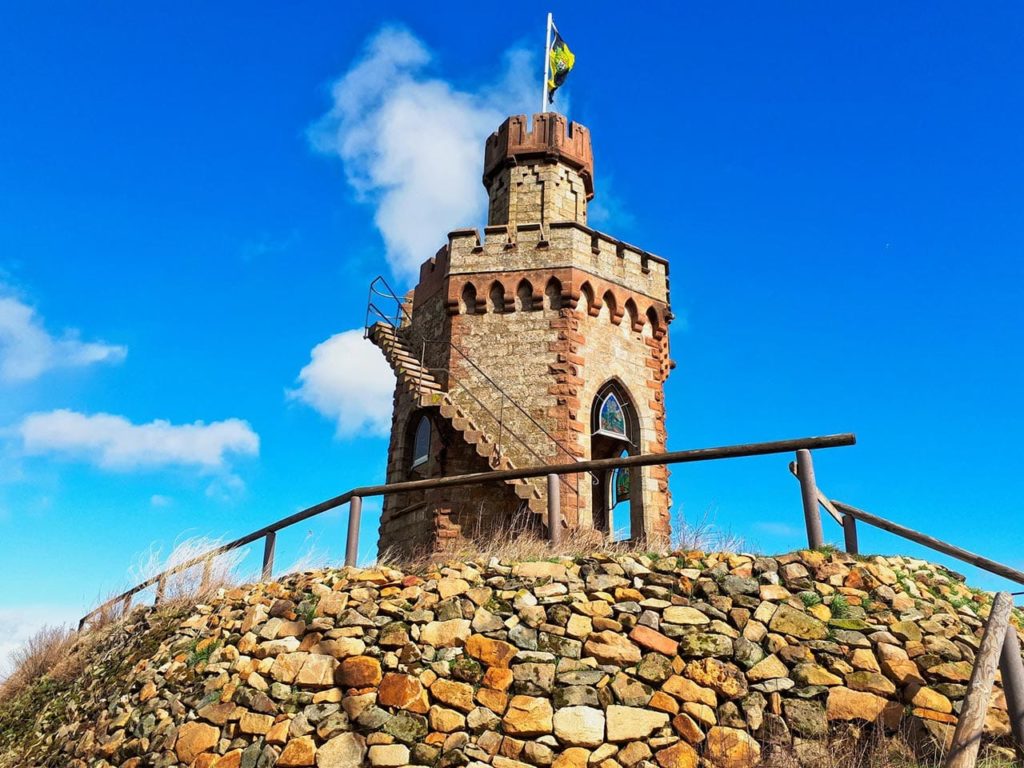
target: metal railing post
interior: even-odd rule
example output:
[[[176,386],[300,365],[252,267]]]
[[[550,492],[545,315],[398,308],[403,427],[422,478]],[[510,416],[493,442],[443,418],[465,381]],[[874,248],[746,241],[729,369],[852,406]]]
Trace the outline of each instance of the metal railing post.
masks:
[[[949,752],[944,763],[944,768],[974,768],[976,761],[995,678],[997,666],[1005,640],[1013,603],[1009,592],[1000,592],[995,596],[975,660],[967,691],[954,733]]]
[[[557,474],[547,474],[547,516],[549,541],[554,546],[561,544],[561,528],[560,479]]]
[[[849,515],[843,515],[842,519],[843,523],[844,541],[845,551],[850,554],[859,554],[858,542],[856,526],[856,519]]]
[[[276,531],[266,533],[261,576],[262,581],[270,581],[272,577],[276,546]]]
[[[809,549],[819,549],[824,545],[824,541],[820,514],[818,508],[817,489],[815,481],[811,452],[806,449],[800,449],[796,451],[798,477],[800,486]]]
[[[1021,644],[1015,628],[1011,623],[1007,628],[1000,658],[1000,669],[1002,677],[1002,683],[1007,705],[1007,711],[1018,757],[1024,758],[1024,665],[1021,654]]]
[[[350,505],[346,546],[345,566],[356,567],[358,556],[358,546],[360,530],[360,523],[362,503],[362,498],[358,496],[353,496],[350,501]]]

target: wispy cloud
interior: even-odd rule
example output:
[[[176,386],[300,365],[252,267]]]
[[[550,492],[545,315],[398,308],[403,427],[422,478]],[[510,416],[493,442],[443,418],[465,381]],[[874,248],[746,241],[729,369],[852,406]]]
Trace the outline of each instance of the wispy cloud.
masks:
[[[85,460],[105,469],[126,470],[175,466],[194,467],[206,471],[217,471],[227,468],[229,455],[244,456],[258,455],[260,439],[247,422],[238,419],[175,425],[163,419],[136,425],[122,416],[101,413],[90,415],[63,409],[28,415],[17,427],[24,452],[31,455],[52,454]]]
[[[167,495],[157,494],[153,494],[150,498],[150,505],[155,508],[163,508],[170,507],[173,503],[173,499]]]
[[[387,260],[397,277],[416,276],[419,265],[436,252],[448,230],[480,223],[486,210],[486,197],[481,182],[484,140],[509,113],[532,112],[537,60],[521,48],[505,53],[503,74],[493,82],[471,90],[458,89],[453,83],[429,74],[435,57],[422,41],[406,29],[386,26],[369,40],[362,56],[333,84],[331,109],[310,128],[309,139],[316,150],[342,159],[349,182],[360,198],[376,206],[375,223],[384,240]]]
[[[127,356],[127,347],[96,341],[82,341],[78,330],[66,328],[59,337],[50,334],[36,310],[14,295],[10,289],[0,283],[0,382],[24,382],[33,380],[50,371],[57,369],[82,367],[98,363],[120,363]]]
[[[392,399],[395,379],[382,354],[364,337],[361,330],[353,329],[336,334],[313,348],[310,361],[299,373],[297,387],[287,393],[288,397],[304,403],[335,422],[337,436],[342,438],[364,433],[381,436],[387,435],[390,427]]]

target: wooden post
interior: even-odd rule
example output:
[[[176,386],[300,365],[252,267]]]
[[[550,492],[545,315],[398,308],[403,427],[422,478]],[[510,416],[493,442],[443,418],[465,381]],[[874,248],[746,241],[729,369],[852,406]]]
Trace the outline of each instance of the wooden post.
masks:
[[[129,613],[131,608],[132,602],[132,595],[128,594],[130,595],[126,595],[122,603],[122,617],[126,617]]]
[[[796,452],[798,478],[800,483],[801,493],[809,549],[820,549],[824,544],[824,540],[820,515],[818,508],[817,488],[815,481],[811,452],[805,449],[801,449]]]
[[[561,542],[561,520],[559,475],[554,474],[547,474],[547,511],[548,537],[552,546],[558,546]]]
[[[967,691],[953,737],[952,745],[944,763],[944,768],[974,768],[976,761],[1001,651],[1004,646],[1013,601],[1009,593],[1001,592],[996,595],[975,660]]]
[[[1021,644],[1015,628],[1010,624],[1007,628],[1000,659],[1000,668],[1003,688],[1007,704],[1007,710],[1017,753],[1020,758],[1024,760],[1024,665],[1021,654]]]
[[[359,539],[362,498],[358,496],[353,496],[349,502],[350,510],[348,524],[345,565],[352,567],[356,566],[358,555],[358,545]]]
[[[276,545],[276,531],[269,531],[265,538],[265,544],[263,558],[262,573],[261,577],[263,582],[270,581],[272,577]]]
[[[166,583],[166,574],[161,574],[158,579],[157,584],[154,605],[159,605],[165,599]]]
[[[850,554],[859,554],[856,524],[856,519],[849,515],[842,515],[842,521],[844,536],[845,551]]]

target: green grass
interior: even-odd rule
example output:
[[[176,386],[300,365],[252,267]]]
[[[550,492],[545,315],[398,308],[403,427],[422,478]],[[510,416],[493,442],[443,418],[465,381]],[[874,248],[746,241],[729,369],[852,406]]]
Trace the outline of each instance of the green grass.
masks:
[[[844,595],[835,595],[832,599],[829,605],[833,618],[838,619],[848,618],[850,613],[850,606]]]
[[[797,595],[806,608],[821,604],[823,602],[821,596],[812,591],[802,591]]]
[[[316,617],[316,611],[320,601],[320,597],[315,595],[310,595],[302,601],[296,609],[296,614],[308,625],[312,623]]]
[[[189,654],[186,660],[187,667],[194,667],[201,663],[207,662],[213,653],[220,645],[219,640],[211,643],[202,649],[197,649],[202,639],[198,638],[191,644]]]

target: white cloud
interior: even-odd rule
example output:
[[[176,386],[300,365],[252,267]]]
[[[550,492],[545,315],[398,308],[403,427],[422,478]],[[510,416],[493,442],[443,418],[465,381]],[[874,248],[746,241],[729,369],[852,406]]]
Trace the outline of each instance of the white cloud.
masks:
[[[421,263],[434,255],[449,230],[481,223],[486,209],[486,195],[481,183],[484,141],[508,114],[531,113],[535,109],[536,60],[529,52],[516,48],[505,54],[504,73],[497,81],[468,92],[426,73],[434,58],[423,42],[403,28],[385,27],[369,40],[363,55],[332,87],[333,108],[310,128],[310,141],[318,151],[339,156],[344,164],[348,180],[359,196],[376,206],[375,222],[384,239],[387,259],[396,275],[414,278]]]
[[[150,505],[155,508],[165,508],[171,506],[173,503],[173,499],[168,496],[160,494],[155,494],[150,497]]]
[[[378,349],[369,341],[363,338],[362,330],[348,330],[335,335],[313,348],[310,362],[299,372],[297,388],[288,392],[289,397],[305,403],[335,422],[338,437],[349,437],[362,433],[383,436],[389,433],[394,385],[394,375]]]
[[[106,469],[158,468],[168,466],[190,466],[209,471],[225,469],[228,455],[257,455],[259,448],[259,438],[247,422],[237,419],[176,425],[164,420],[157,420],[143,424],[134,424],[122,416],[99,413],[90,415],[64,409],[28,415],[18,427],[24,451],[29,454],[60,454],[84,459]]]
[[[30,381],[49,371],[60,368],[82,367],[97,363],[119,363],[125,359],[128,350],[124,346],[81,341],[77,330],[67,328],[59,338],[51,335],[44,326],[42,319],[34,309],[12,295],[0,284],[0,380],[8,382]]]

